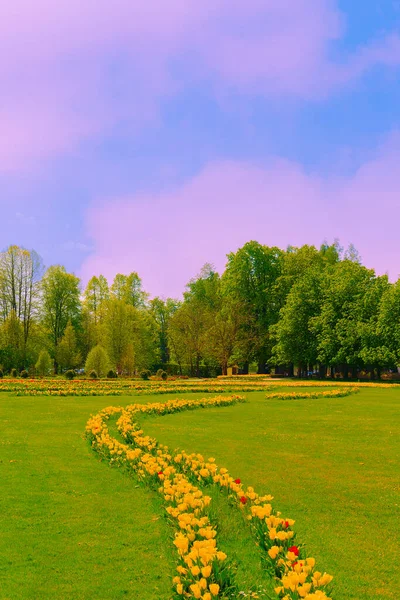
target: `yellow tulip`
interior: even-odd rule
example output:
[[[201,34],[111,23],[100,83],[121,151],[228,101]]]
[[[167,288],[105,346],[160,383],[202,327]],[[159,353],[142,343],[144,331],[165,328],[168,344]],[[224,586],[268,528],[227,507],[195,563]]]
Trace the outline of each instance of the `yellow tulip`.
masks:
[[[195,584],[190,585],[190,590],[191,590],[194,597],[195,598],[201,598],[201,589],[200,587],[197,583]]]
[[[298,586],[297,591],[300,597],[302,598],[306,597],[309,592],[311,588],[311,584],[309,583],[305,583],[301,586]]]
[[[200,587],[205,590],[206,588],[207,590],[207,580],[205,578],[201,578],[199,582]]]
[[[334,577],[326,573],[324,573],[322,577],[319,579],[318,584],[320,586],[324,586],[328,584],[332,581],[333,578]]]
[[[201,569],[202,576],[206,578],[210,576],[212,570],[211,566],[206,566]]]
[[[274,560],[279,553],[281,549],[279,546],[273,545],[268,551],[269,556]]]
[[[213,596],[217,596],[219,592],[220,586],[217,584],[210,584],[209,588],[211,593]]]

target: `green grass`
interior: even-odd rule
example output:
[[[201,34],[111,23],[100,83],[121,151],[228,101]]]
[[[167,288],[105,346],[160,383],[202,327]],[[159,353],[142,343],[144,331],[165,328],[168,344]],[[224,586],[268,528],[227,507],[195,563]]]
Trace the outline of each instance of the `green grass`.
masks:
[[[161,516],[162,506],[157,496],[136,485],[133,480],[99,462],[84,438],[84,428],[89,415],[109,404],[110,399],[92,398],[7,398],[2,395],[0,401],[0,598],[12,600],[79,599],[91,600],[127,598],[169,599],[174,561],[170,528]]]
[[[286,516],[296,519],[297,540],[307,544],[309,554],[316,558],[318,567],[334,575],[336,600],[395,599],[400,597],[398,570],[400,450],[400,389],[367,389],[347,398],[285,401],[265,399],[265,393],[246,394],[250,402],[243,405],[185,412],[157,418],[145,417],[142,421],[145,431],[162,442],[215,457],[218,463],[258,491],[274,494],[273,504]],[[88,416],[110,404],[124,405],[132,402],[165,401],[173,396],[101,398],[8,397],[0,394],[0,596],[1,600],[58,599],[112,600],[122,598],[145,600],[167,600],[170,596],[175,560],[171,528],[162,516],[162,504],[157,494],[137,485],[134,480],[100,462],[87,446],[83,433]],[[220,546],[239,564],[238,581],[244,590],[251,585],[268,586],[261,569],[258,552],[240,515],[216,495],[214,512],[219,524]]]

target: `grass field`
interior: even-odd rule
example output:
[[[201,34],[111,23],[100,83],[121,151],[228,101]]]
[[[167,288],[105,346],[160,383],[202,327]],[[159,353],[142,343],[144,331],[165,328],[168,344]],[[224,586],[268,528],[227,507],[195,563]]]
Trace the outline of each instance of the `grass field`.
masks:
[[[400,389],[365,389],[356,395],[344,398],[309,400],[266,400],[263,392],[247,393],[247,404],[141,419],[144,430],[162,442],[215,457],[218,463],[258,491],[274,495],[274,506],[295,520],[299,540],[307,544],[309,554],[316,558],[318,567],[334,575],[334,599],[399,599],[398,560],[400,485]],[[90,600],[97,599],[137,598],[143,600],[168,600],[176,559],[172,539],[173,531],[162,516],[163,510],[159,497],[120,472],[99,461],[84,439],[84,428],[89,415],[110,404],[123,405],[133,402],[133,397],[104,398],[100,397],[10,397],[0,394],[0,598],[4,600],[65,598]],[[214,502],[220,528],[220,547],[240,563],[238,578],[244,589],[251,584],[268,587],[260,567],[257,551],[245,525],[217,495]],[[160,397],[142,396],[134,402],[160,401]],[[190,394],[191,399],[205,394]]]

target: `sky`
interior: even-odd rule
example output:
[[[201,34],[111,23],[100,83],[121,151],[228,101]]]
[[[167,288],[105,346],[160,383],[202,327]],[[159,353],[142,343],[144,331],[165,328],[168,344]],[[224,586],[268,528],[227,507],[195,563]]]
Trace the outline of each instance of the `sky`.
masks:
[[[0,250],[14,244],[38,251],[46,266],[62,264],[81,278],[83,287],[93,275],[103,274],[111,281],[116,273],[138,272],[149,295],[180,297],[187,282],[198,274],[206,261],[222,272],[228,255],[250,240],[281,248],[339,240],[344,247],[354,243],[365,265],[396,280],[400,273],[400,0],[179,0],[138,2],[130,0],[3,0],[0,4]]]

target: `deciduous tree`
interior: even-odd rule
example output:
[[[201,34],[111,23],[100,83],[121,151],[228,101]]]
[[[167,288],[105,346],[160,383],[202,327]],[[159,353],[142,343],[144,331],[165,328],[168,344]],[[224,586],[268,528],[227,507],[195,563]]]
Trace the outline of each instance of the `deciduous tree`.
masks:
[[[85,365],[85,372],[88,376],[91,371],[95,371],[98,377],[102,377],[106,375],[110,367],[110,360],[108,355],[105,349],[101,346],[97,345],[90,351],[87,357]]]
[[[270,327],[278,321],[280,305],[276,284],[282,272],[283,251],[278,248],[264,246],[254,241],[247,243],[235,253],[228,254],[228,261],[224,277],[227,290],[233,301],[238,303],[242,306],[248,317],[242,328],[241,336],[244,343],[246,339],[251,340],[252,356],[258,363],[258,373],[264,373],[272,350],[272,341],[270,337]]]
[[[49,331],[55,352],[64,333],[68,323],[77,324],[79,320],[81,307],[80,302],[80,298],[79,279],[74,275],[67,272],[64,267],[57,265],[49,268],[44,277],[42,283],[42,303],[43,319],[45,324]],[[58,366],[56,359],[55,364],[55,371],[57,372]]]

